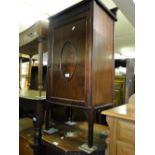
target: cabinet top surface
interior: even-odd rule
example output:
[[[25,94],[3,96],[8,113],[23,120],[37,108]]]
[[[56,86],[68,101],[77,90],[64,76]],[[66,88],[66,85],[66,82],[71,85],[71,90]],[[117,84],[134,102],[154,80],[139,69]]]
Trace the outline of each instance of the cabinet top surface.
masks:
[[[100,113],[102,114],[113,117],[124,119],[128,120],[135,121],[135,105],[133,104],[125,104],[114,108],[103,111]]]
[[[108,15],[109,13],[109,15],[112,19],[116,21],[117,19],[115,15],[99,0],[84,0],[72,6],[67,8],[56,14],[48,18],[50,19],[57,18],[57,17],[72,11],[76,8],[78,8],[89,3],[93,1],[97,3],[101,8],[107,12]]]
[[[44,91],[41,92],[41,97],[40,94],[39,90],[19,90],[19,97],[21,98],[33,100],[45,100],[46,98],[46,92]]]

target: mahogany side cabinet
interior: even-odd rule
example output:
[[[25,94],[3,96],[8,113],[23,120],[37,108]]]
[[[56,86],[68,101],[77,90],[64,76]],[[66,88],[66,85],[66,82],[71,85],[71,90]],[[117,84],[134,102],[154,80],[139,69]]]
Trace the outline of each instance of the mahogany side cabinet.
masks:
[[[85,109],[87,114],[88,122],[88,147],[93,147],[93,114],[95,109],[103,108],[113,103],[113,94],[114,72],[114,60],[113,56],[114,50],[114,23],[117,19],[116,18],[116,14],[112,11],[106,8],[100,1],[96,0],[84,0],[77,4],[76,4],[49,18],[49,36],[48,65],[47,96],[47,100],[49,104],[51,103],[80,108]]]

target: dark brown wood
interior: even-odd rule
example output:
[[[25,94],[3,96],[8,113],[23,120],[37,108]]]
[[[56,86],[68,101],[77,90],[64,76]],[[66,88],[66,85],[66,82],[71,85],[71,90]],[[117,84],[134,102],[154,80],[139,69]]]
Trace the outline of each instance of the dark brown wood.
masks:
[[[44,118],[44,107],[45,103],[43,101],[41,102],[40,100],[38,103],[37,101],[36,112],[36,116],[34,117],[33,118],[35,128],[34,141],[34,155],[41,155],[41,139],[42,133],[41,135],[42,126]]]
[[[79,8],[83,6],[86,6],[88,3],[89,2],[95,1],[93,0],[83,0],[83,1],[72,6],[54,15],[49,18],[49,19],[53,18],[57,18],[57,17],[62,15],[67,12],[73,11],[75,8]],[[116,16],[114,14],[112,10],[112,12],[99,0],[95,0],[96,2],[103,10],[105,10],[106,13],[110,16],[112,16],[110,17],[114,20],[117,20]],[[78,13],[82,10],[80,8],[79,12],[78,11],[77,9],[76,12],[78,12]]]
[[[114,72],[113,63],[114,59],[113,58],[114,46],[113,48],[114,40],[114,26],[113,21],[97,4],[94,4],[94,20],[93,39],[93,55],[92,78],[92,104],[95,106],[105,104],[109,102],[112,103],[113,101],[112,95],[113,93],[113,75],[114,77],[113,70]]]
[[[80,107],[87,110],[88,120],[88,146],[91,147],[93,146],[93,120],[94,122],[93,113],[94,109],[106,107],[109,103],[113,103],[113,94],[114,72],[114,61],[113,57],[114,47],[114,22],[116,19],[113,13],[104,6],[100,1],[96,0],[86,0],[71,7],[49,18],[50,20],[49,48],[48,77],[48,81],[47,98],[48,102],[65,106]]]
[[[54,29],[55,38],[54,43],[53,50],[58,52],[53,52],[53,58],[54,70],[52,86],[53,93],[51,97],[55,97],[58,99],[62,100],[63,98],[77,100],[84,100],[84,77],[83,75],[85,71],[84,62],[84,58],[83,53],[79,52],[75,48],[75,47],[79,47],[81,51],[86,51],[85,46],[85,32],[83,28],[84,27],[86,27],[85,19],[81,19],[74,22],[68,23],[68,24]],[[74,25],[76,29],[78,26],[78,30],[72,33],[74,34],[70,34]],[[69,40],[73,41],[71,42],[67,41]],[[65,51],[70,51],[70,53],[69,53]],[[76,88],[74,91],[72,89]],[[72,49],[67,49],[67,48],[71,48]],[[78,40],[76,39],[79,38]]]
[[[94,125],[94,110],[92,109],[88,109],[88,114],[87,112],[88,118],[87,117],[88,121],[88,147],[90,147],[90,149],[93,145],[93,137],[94,133],[93,135]]]
[[[65,104],[69,104],[82,106],[87,107],[93,107],[113,102],[112,96],[113,90],[113,53],[114,49],[113,45],[114,31],[113,20],[106,11],[101,8],[96,1],[91,1],[82,6],[82,11],[80,14],[76,14],[77,8],[71,11],[77,16],[73,16],[66,11],[66,14],[59,14],[59,17],[50,18],[51,22],[51,28],[50,35],[51,43],[49,51],[50,58],[49,59],[49,65],[52,65],[48,70],[49,77],[48,78],[49,86],[48,90],[49,92],[47,97],[49,101],[57,103],[63,103],[65,100]]]

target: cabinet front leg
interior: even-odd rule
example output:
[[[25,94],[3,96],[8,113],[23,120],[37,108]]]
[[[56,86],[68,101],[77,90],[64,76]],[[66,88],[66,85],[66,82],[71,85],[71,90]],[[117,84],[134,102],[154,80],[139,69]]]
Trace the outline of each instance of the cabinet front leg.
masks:
[[[93,136],[94,122],[94,109],[88,109],[86,113],[88,122],[88,139],[87,137],[88,141],[87,144],[84,144],[79,147],[79,149],[80,149],[89,154],[90,154],[98,149],[97,148],[97,147],[93,145]]]
[[[93,145],[93,135],[94,121],[94,110],[92,109],[88,109],[88,115],[87,113],[88,117],[87,115],[88,123],[88,147],[90,147],[90,149]]]

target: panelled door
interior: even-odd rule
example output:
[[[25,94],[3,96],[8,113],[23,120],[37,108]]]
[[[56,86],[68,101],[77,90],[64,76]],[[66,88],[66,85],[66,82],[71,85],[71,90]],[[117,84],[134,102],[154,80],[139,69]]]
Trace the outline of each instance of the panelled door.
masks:
[[[53,54],[53,69],[52,96],[50,97],[62,99],[77,100],[84,100],[85,96],[85,64],[86,58],[85,54],[87,49],[87,42],[86,38],[87,22],[86,17],[82,17],[84,18],[81,18],[64,23],[55,27],[54,26]]]

